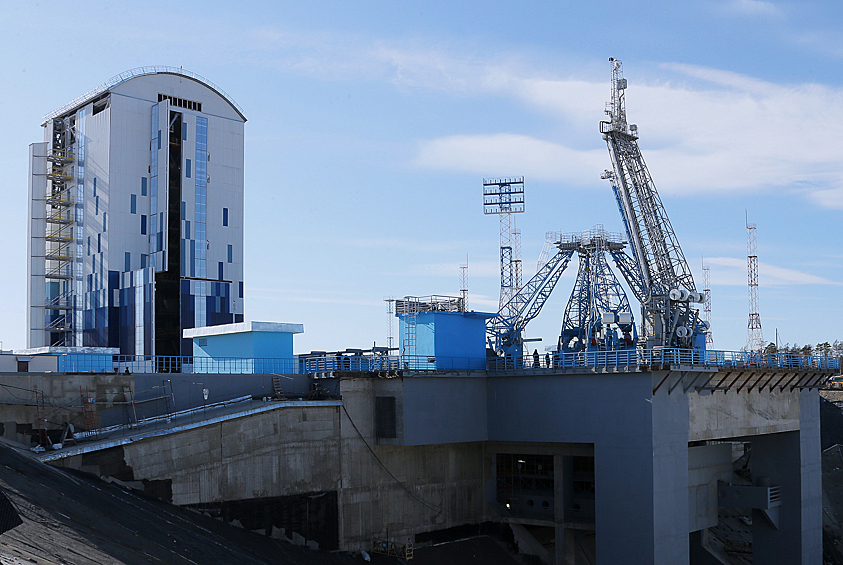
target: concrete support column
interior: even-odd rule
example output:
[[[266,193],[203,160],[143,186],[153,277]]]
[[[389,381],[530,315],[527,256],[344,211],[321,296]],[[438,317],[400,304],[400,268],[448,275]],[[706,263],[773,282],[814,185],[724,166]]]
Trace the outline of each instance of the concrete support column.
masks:
[[[629,418],[615,419],[613,433],[595,444],[597,562],[601,564],[617,563],[651,565],[685,565],[689,564],[688,505],[688,445],[689,419],[687,395],[679,393],[670,394],[660,392],[658,396],[631,398],[629,403],[642,403],[647,414],[642,415],[640,407],[631,406]]]
[[[568,478],[572,471],[571,456],[554,455],[554,508],[555,530],[555,565],[575,565],[575,532],[571,529],[566,528],[564,523],[566,502],[570,494],[565,486],[570,482]]]
[[[751,470],[754,479],[769,478],[771,485],[780,485],[782,502],[778,509],[778,529],[770,524],[762,511],[753,509],[753,563],[757,565],[802,564],[806,565],[822,562],[822,489],[820,441],[819,436],[819,403],[816,391],[803,391],[800,396],[800,431],[752,436],[750,440],[752,445]]]
[[[688,452],[689,430],[689,406],[687,394],[677,392],[669,395],[662,391],[653,398],[653,498],[654,516],[653,533],[655,538],[654,547],[654,564],[685,565],[689,564],[689,469]]]

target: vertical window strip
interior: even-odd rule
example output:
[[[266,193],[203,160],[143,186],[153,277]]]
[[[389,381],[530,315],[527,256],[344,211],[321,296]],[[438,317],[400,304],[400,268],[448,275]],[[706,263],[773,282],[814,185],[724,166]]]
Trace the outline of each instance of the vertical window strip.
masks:
[[[207,118],[197,116],[195,135],[195,162],[194,181],[195,188],[193,237],[195,241],[193,259],[192,276],[203,278],[207,277],[206,261],[207,251],[206,213],[207,199]],[[205,316],[204,311],[201,315],[202,325],[205,325]],[[197,311],[197,324],[200,319],[200,315]]]
[[[137,212],[137,195],[135,194],[131,194],[130,197],[130,213],[132,214],[136,214]]]

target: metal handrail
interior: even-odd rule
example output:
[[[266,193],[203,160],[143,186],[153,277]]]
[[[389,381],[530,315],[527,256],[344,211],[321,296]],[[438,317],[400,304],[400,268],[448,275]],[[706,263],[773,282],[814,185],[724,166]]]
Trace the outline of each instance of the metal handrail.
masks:
[[[179,68],[167,66],[145,66],[128,70],[113,77],[99,86],[76,98],[70,102],[44,116],[42,120],[42,126],[52,119],[74,108],[79,106],[119,84],[133,78],[146,75],[162,73],[174,74],[194,79],[204,84],[217,92],[228,102],[245,118],[243,110],[225,91],[212,82],[198,74]]]
[[[582,368],[625,367],[629,370],[665,366],[703,367],[740,370],[745,369],[815,370],[827,372],[840,371],[840,358],[789,354],[767,354],[747,352],[707,351],[679,349],[629,349],[631,350],[567,353],[547,353],[543,355],[527,355],[516,358],[448,357],[366,354],[339,355],[335,354],[315,355],[310,354],[287,358],[257,358],[84,354],[60,355],[60,367],[73,367],[67,371],[89,366],[98,371],[112,372],[155,373],[289,374],[316,374],[320,376],[340,376],[344,373],[446,373],[478,371],[533,374],[537,371],[553,371]]]
[[[487,363],[489,371],[507,371],[529,369],[549,369],[587,367],[593,368],[627,366],[648,367],[665,365],[680,366],[697,366],[722,368],[735,367],[781,369],[805,369],[840,370],[840,358],[782,353],[739,352],[669,348],[663,349],[647,349],[566,353],[548,353],[541,355],[525,355],[521,357],[501,357],[489,359]]]

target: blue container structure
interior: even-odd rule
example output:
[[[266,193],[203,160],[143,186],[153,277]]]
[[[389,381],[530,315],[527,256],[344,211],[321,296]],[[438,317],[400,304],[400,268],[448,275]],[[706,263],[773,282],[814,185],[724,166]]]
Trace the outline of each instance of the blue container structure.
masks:
[[[486,320],[497,315],[492,313],[427,311],[408,314],[399,314],[399,330],[401,350],[401,363],[403,368],[423,370],[486,370]],[[415,327],[415,335],[413,340],[413,323]]]
[[[304,332],[303,324],[264,322],[241,322],[214,326],[209,326],[184,330],[183,336],[193,340],[193,372],[200,373],[219,372],[222,368],[226,372],[249,373],[295,373],[296,362],[293,352],[293,335]]]

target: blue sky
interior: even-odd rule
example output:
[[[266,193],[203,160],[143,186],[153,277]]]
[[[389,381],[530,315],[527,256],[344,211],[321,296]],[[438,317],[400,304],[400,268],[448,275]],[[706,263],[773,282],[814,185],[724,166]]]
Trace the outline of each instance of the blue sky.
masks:
[[[598,176],[611,165],[597,126],[609,95],[609,56],[624,61],[629,121],[639,125],[640,146],[700,289],[703,257],[711,269],[713,331],[716,349],[739,349],[746,341],[747,314],[745,210],[758,228],[760,311],[766,339],[802,344],[843,338],[838,321],[843,317],[843,72],[843,4],[835,2],[767,2],[756,0],[716,0],[692,2],[379,2],[81,2],[62,10],[47,2],[2,2],[0,99],[5,110],[0,139],[4,201],[1,212],[0,338],[4,349],[25,347],[27,144],[42,140],[41,116],[126,70],[145,65],[180,65],[217,83],[243,107],[246,115],[246,319],[303,323],[306,333],[296,338],[296,352],[386,344],[386,296],[458,294],[460,265],[469,257],[470,307],[479,310],[495,310],[498,292],[498,221],[481,213],[482,178],[525,175],[527,211],[517,217],[526,276],[532,275],[547,231],[578,232],[599,224],[619,233],[622,225],[608,184]],[[526,335],[555,343],[576,270],[573,264]]]

